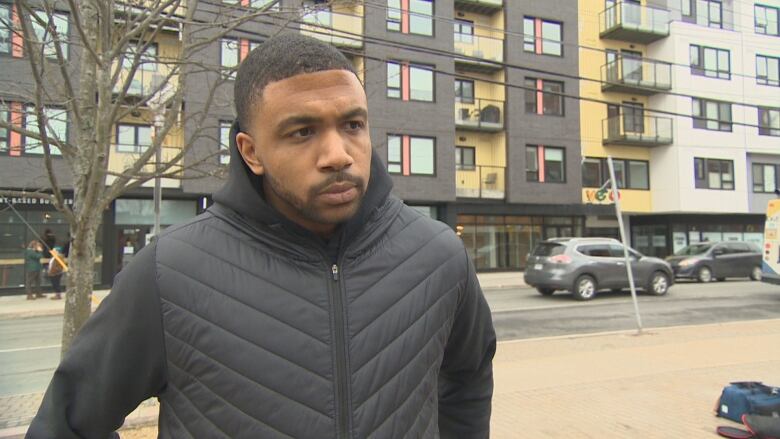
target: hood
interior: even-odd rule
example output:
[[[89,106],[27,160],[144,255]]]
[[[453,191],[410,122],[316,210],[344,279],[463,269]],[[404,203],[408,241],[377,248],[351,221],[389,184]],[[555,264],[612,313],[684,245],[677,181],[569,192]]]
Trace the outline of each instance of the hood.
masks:
[[[230,142],[229,148],[230,154],[229,172],[228,179],[221,189],[213,193],[213,200],[217,203],[234,211],[247,218],[270,226],[280,225],[289,232],[323,243],[324,241],[313,233],[286,218],[265,201],[263,193],[263,178],[254,174],[245,163],[237,148],[235,141],[236,134],[241,131],[237,120],[232,124],[229,136]],[[392,181],[381,160],[372,153],[370,176],[367,189],[357,213],[345,223],[340,225],[334,237],[338,237],[337,242],[348,243],[360,230],[372,212],[384,203],[392,190]]]

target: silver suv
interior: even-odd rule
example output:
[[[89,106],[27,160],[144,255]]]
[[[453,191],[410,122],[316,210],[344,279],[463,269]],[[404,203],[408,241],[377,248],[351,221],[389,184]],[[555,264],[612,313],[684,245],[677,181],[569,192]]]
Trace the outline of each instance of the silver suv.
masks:
[[[596,295],[597,291],[606,289],[617,291],[629,287],[629,283],[624,258],[623,246],[619,241],[609,238],[556,238],[540,242],[529,256],[525,273],[525,283],[536,288],[541,295],[551,295],[558,290],[568,290],[578,300],[590,300]],[[645,256],[630,248],[628,248],[635,285],[651,294],[660,296],[666,294],[674,279],[673,272],[670,264],[658,258]]]

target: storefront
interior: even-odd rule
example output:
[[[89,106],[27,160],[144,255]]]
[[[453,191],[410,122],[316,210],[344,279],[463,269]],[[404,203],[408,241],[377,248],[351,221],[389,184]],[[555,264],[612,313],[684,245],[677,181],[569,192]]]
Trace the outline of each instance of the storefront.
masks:
[[[763,228],[764,216],[753,214],[702,215],[653,215],[635,216],[631,218],[631,242],[633,247],[642,253],[650,256],[665,257],[678,251],[688,245],[699,242],[736,241],[743,241],[752,242],[761,246],[763,238]]]

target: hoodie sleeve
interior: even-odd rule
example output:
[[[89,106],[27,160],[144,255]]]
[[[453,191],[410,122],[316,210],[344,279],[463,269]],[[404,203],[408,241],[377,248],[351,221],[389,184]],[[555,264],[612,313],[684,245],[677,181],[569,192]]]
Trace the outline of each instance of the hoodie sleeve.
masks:
[[[110,293],[80,331],[56,370],[43,399],[41,406],[26,435],[27,439],[61,439],[84,438],[106,439],[117,435],[113,432],[122,425],[125,417],[143,401],[160,393],[166,382],[166,368],[161,310],[156,281],[155,258],[155,244],[151,244],[138,253],[133,260],[116,278]]]
[[[467,439],[488,438],[493,387],[492,362],[496,347],[496,339],[490,311],[481,289],[471,260],[466,255],[467,267],[467,278],[444,354],[439,379],[439,428],[442,439]]]

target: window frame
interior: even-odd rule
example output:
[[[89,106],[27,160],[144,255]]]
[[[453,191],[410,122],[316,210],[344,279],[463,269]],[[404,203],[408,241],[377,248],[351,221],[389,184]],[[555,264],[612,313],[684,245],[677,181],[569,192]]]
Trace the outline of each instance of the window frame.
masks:
[[[471,171],[476,170],[476,147],[472,146],[462,146],[456,145],[456,170]],[[470,151],[472,160],[471,164],[464,163],[464,156],[463,152]]]
[[[153,143],[154,129],[153,125],[133,123],[117,123],[115,126],[115,150],[117,153],[130,154],[143,154],[147,149],[152,147]],[[134,145],[120,144],[119,139],[119,134],[121,126],[132,127],[133,129]],[[150,134],[150,145],[143,147],[145,146],[139,144],[139,128],[149,128]],[[123,146],[132,146],[134,150],[125,150],[120,147]]]
[[[393,61],[386,61],[386,97],[390,99],[396,99],[406,101],[432,103],[436,103],[436,75],[435,66],[403,61],[391,60]],[[413,70],[421,70],[430,72],[431,82],[430,88],[431,92],[431,100],[413,98],[413,93],[412,84]],[[391,66],[397,66],[398,71],[397,80],[399,87],[391,86],[391,79],[390,72]],[[404,82],[403,70],[405,66],[408,70],[408,84]],[[408,90],[408,99],[404,99],[404,90]]]
[[[690,59],[690,66],[692,75],[708,77],[708,78],[729,80],[731,79],[731,61],[730,50],[694,44],[690,44],[689,49],[689,58],[693,58],[693,52],[696,51],[696,57],[698,61],[696,64],[693,59]],[[714,69],[707,68],[707,51],[715,51],[715,60],[716,64]],[[725,53],[727,60],[727,65],[725,70],[720,67],[721,55]],[[714,73],[714,75],[708,74],[709,73]]]
[[[223,75],[227,76],[228,79],[235,80],[237,69],[241,62],[240,58],[240,54],[241,48],[240,38],[236,38],[224,36],[220,40],[220,46],[219,44],[220,52],[220,65]],[[236,64],[232,66],[226,66],[224,62],[225,52],[225,43],[230,41],[235,43],[235,52]]]
[[[4,134],[0,138],[0,154],[7,154],[10,150],[10,129],[0,127],[0,132],[4,131]],[[0,116],[6,123],[10,123],[11,117],[11,110],[6,106],[2,106],[4,107],[0,107]],[[3,113],[5,113],[5,118],[2,117]]]
[[[473,44],[475,35],[475,25],[473,20],[468,20],[461,18],[456,18],[454,21],[454,42],[461,42],[467,44]],[[462,32],[465,26],[471,29],[471,33],[466,33]],[[469,37],[464,39],[463,37]]]
[[[752,177],[751,178],[752,193],[765,193],[774,194],[775,190],[780,188],[780,164],[766,163],[756,162],[758,163],[752,163],[751,170]],[[774,187],[770,189],[766,189],[766,180],[765,169],[769,168],[773,169],[774,175]],[[760,175],[762,181],[758,182],[757,181],[756,177]],[[760,190],[756,190],[758,183],[760,185]],[[757,168],[760,168],[760,172],[756,172]]]
[[[564,22],[560,21],[525,15],[523,18],[523,51],[527,53],[532,53],[538,55],[544,55],[558,57],[564,57]],[[545,38],[544,31],[545,24],[557,26],[560,39],[558,40]],[[556,45],[558,49],[557,53],[545,51],[545,43]],[[541,35],[541,43],[538,45],[539,49],[537,52],[537,23],[542,29],[538,29]],[[530,23],[532,34],[527,33],[526,28]]]
[[[768,55],[756,54],[756,83],[760,85],[764,85],[776,87],[780,87],[780,57],[774,57]],[[763,59],[765,67],[766,76],[760,76],[759,71],[760,59]],[[770,69],[772,61],[774,62],[775,66],[774,72],[776,79],[771,79]]]
[[[524,85],[525,89],[525,110],[526,114],[534,114],[542,116],[550,116],[565,117],[565,100],[563,95],[565,94],[565,82],[550,80],[539,78],[526,77]],[[558,99],[560,108],[560,113],[546,112],[545,96]],[[545,91],[546,85],[560,85],[560,93],[552,91]],[[542,112],[538,113],[538,94],[542,93]],[[528,105],[532,105],[534,111],[529,111],[531,107]],[[539,80],[541,80],[541,90],[539,88]],[[533,91],[527,89],[533,87]]]
[[[27,104],[23,106],[23,111],[21,123],[22,128],[28,131],[35,132],[39,132],[37,124],[33,127],[28,127],[29,120],[29,116],[33,115],[37,118],[34,104]],[[58,139],[68,142],[70,126],[69,125],[69,114],[66,108],[55,106],[44,106],[43,110],[45,114],[49,110],[59,111],[65,115],[64,139]],[[42,144],[34,149],[40,149],[40,152],[31,152],[26,148],[27,144],[27,136],[21,135],[21,148],[24,155],[43,156],[45,153]],[[62,154],[56,144],[50,141],[50,157],[60,157]],[[49,130],[49,125],[46,125],[44,129]],[[47,119],[50,117],[46,115]],[[8,136],[10,139],[10,132]]]
[[[736,185],[734,173],[734,161],[727,159],[719,159],[698,157],[694,157],[694,189],[719,190],[728,190],[732,191],[736,190]],[[719,167],[719,175],[720,187],[711,187],[709,177],[710,175],[709,164],[717,162]],[[728,175],[723,172],[723,164],[729,164],[731,173],[730,180],[723,179],[723,175]],[[724,187],[724,182],[731,182],[731,187]]]
[[[13,33],[10,27],[3,26],[0,23],[0,42],[7,46],[7,50],[0,50],[0,55],[12,55],[13,51]],[[7,20],[11,22],[13,14],[13,3],[8,3],[0,2],[0,9],[3,9],[7,10]],[[5,32],[6,36],[1,35]]]
[[[67,11],[58,11],[56,10],[52,12],[52,20],[56,21],[58,17],[66,24],[66,28],[63,33],[61,29],[57,29],[58,34],[62,37],[64,34],[64,41],[59,42],[64,60],[70,60],[70,15]],[[51,43],[44,44],[43,55],[45,59],[57,60],[57,56],[56,49],[54,45],[54,41],[49,42]],[[37,20],[31,18],[32,29],[31,30],[38,38],[37,29],[40,29],[40,25]],[[35,9],[34,12],[39,18],[48,20],[48,15],[45,10]],[[43,31],[44,41],[46,40],[45,36],[47,35],[45,28]],[[38,15],[38,13],[42,13],[43,15]],[[47,44],[51,44],[48,48]],[[51,52],[47,55],[47,51]]]
[[[755,33],[764,35],[775,36],[780,36],[780,8],[768,5],[765,5],[756,3],[754,6],[754,29]],[[770,10],[774,11],[775,17],[775,27],[772,33],[767,27],[771,24],[766,13]],[[759,8],[763,9],[766,24],[763,26],[759,26]],[[760,31],[759,29],[764,29],[764,31]]]
[[[410,0],[407,4],[407,9],[403,9],[403,6],[400,0],[388,0],[386,9],[385,28],[389,32],[394,32],[409,35],[414,35],[432,38],[436,37],[435,3],[433,0]],[[427,20],[430,24],[430,34],[426,33],[413,31],[413,16],[419,20]],[[412,2],[430,3],[430,15],[417,12],[412,12]],[[407,32],[404,32],[403,27],[404,15],[406,16],[407,26]]]
[[[707,99],[692,98],[692,110],[693,128],[698,129],[704,129],[712,131],[729,132],[733,132],[733,113],[731,103]],[[707,117],[707,104],[717,104],[717,118],[712,118]],[[723,108],[728,108],[729,118],[725,120],[722,116]],[[718,124],[718,128],[712,128],[707,125],[714,122]]]
[[[476,102],[475,94],[475,80],[470,79],[455,78],[455,100],[462,103],[473,104]],[[471,94],[470,98],[464,99],[463,94],[463,84],[470,84],[471,90]]]
[[[437,138],[433,136],[428,136],[405,134],[386,133],[387,143],[387,167],[388,173],[406,177],[436,177],[437,161],[436,149],[437,147]],[[413,162],[412,158],[414,145],[413,144],[416,139],[430,140],[432,143],[431,159],[432,173],[425,173],[413,172]],[[409,137],[409,156],[407,157],[409,168],[409,173],[404,175],[404,160],[403,141],[404,137]],[[391,160],[390,138],[398,138],[398,146],[399,150],[398,153],[399,161]],[[390,168],[394,166],[398,166],[398,171]]]
[[[708,27],[724,29],[723,18],[723,3],[719,0],[683,0],[681,8],[682,21]],[[711,4],[715,4],[719,5],[718,10],[718,21],[712,21],[712,11]],[[700,14],[699,5],[701,4],[706,4],[706,18],[705,14]],[[685,14],[685,5],[688,4],[688,14]],[[699,18],[703,19],[700,23]],[[704,21],[706,19],[706,24]]]
[[[566,148],[558,146],[536,145],[526,144],[526,161],[525,165],[526,175],[526,181],[534,183],[544,183],[565,184],[567,181],[566,162]],[[561,152],[561,158],[560,162],[561,172],[561,180],[550,180],[549,177],[547,162],[548,164],[547,153],[548,149]],[[539,169],[539,161],[540,147],[544,155],[543,160],[545,164],[544,169],[544,174],[542,175]],[[529,152],[533,152],[535,160],[531,161],[528,160]],[[528,166],[532,164],[532,168]]]
[[[634,159],[613,159],[613,164],[622,166],[622,180],[618,178],[617,168],[616,171],[616,182],[619,189],[651,191],[650,176],[650,162],[646,160]],[[594,157],[585,157],[582,167],[582,184],[583,188],[599,188],[606,183],[609,178],[608,162],[606,158]],[[645,179],[647,183],[646,187],[636,186],[632,185],[632,174],[631,163],[639,163],[644,165]],[[600,183],[597,185],[591,185],[585,182],[586,177],[585,168],[586,163],[598,164],[598,175]]]
[[[759,135],[776,137],[780,136],[780,108],[762,107],[758,107],[757,111],[758,113],[758,133]],[[772,113],[777,113],[778,126],[774,128],[771,124],[772,119],[771,118]],[[768,114],[767,119],[771,122],[767,125],[762,124],[763,119],[762,114],[764,113]]]

